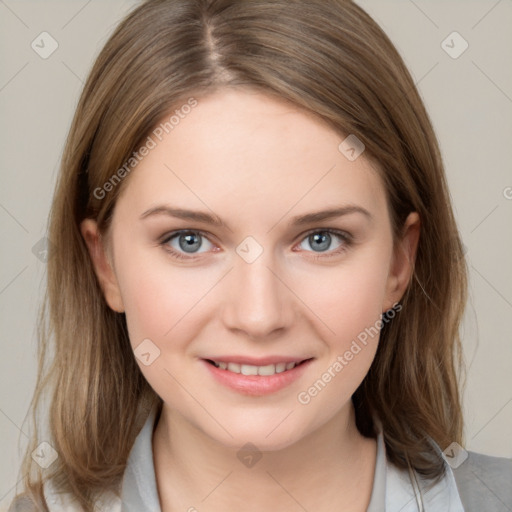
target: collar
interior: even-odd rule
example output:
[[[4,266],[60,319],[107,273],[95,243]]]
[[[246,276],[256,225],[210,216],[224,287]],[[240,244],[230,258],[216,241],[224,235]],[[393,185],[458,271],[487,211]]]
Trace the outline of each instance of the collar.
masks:
[[[429,488],[430,481],[421,476],[418,472],[413,471],[420,490],[415,490],[409,471],[400,469],[387,460],[381,420],[374,416],[374,422],[378,436],[377,440],[378,446],[373,488],[369,506],[367,512],[395,511],[406,512],[422,512],[422,507],[425,512],[441,510],[445,512],[464,512],[456,483],[451,467],[444,461],[445,475],[439,482]],[[438,445],[431,438],[431,442],[442,458],[442,453]]]
[[[152,439],[157,413],[156,406],[151,411],[131,450],[123,480],[121,494],[123,506],[123,512],[161,512],[154,469],[152,445]],[[366,512],[379,512],[388,511],[415,512],[419,510],[413,486],[408,471],[399,469],[390,463],[387,458],[381,423],[376,420],[377,438],[377,453],[373,487],[369,506]],[[435,485],[428,489],[429,482],[416,473],[416,477],[421,491],[425,512],[440,510],[447,512],[464,512],[452,471],[449,465],[445,462],[446,472],[444,477]]]

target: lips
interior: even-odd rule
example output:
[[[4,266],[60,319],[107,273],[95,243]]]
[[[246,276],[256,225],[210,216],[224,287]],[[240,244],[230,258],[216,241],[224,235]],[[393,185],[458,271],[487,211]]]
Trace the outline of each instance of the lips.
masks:
[[[314,358],[293,358],[280,356],[263,358],[252,358],[233,356],[221,356],[202,360],[207,369],[216,381],[237,392],[247,395],[257,396],[273,393],[289,385],[301,376]]]
[[[303,357],[299,356],[286,356],[280,355],[261,357],[255,357],[239,355],[220,355],[218,356],[214,356],[203,358],[206,360],[221,362],[243,364],[258,366],[264,366],[269,364],[288,363],[293,362],[297,364],[311,358],[307,356]]]
[[[288,362],[281,362],[257,365],[238,362],[230,362],[219,358],[215,360],[206,360],[211,364],[220,369],[243,375],[250,375],[269,376],[291,370],[296,366],[302,364],[305,360],[292,361]]]

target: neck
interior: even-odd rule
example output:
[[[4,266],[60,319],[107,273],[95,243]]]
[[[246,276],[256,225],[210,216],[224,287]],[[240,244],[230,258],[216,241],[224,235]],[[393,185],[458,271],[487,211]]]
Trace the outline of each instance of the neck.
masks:
[[[282,450],[261,452],[261,458],[253,465],[244,465],[237,456],[240,450],[224,446],[202,432],[175,411],[171,411],[164,405],[153,436],[153,451],[156,477],[162,512],[207,510],[211,512],[242,509],[247,511],[304,509],[321,512],[334,509],[338,511],[364,511],[368,506],[372,489],[376,455],[376,441],[363,437],[357,430],[352,400],[322,427]]]

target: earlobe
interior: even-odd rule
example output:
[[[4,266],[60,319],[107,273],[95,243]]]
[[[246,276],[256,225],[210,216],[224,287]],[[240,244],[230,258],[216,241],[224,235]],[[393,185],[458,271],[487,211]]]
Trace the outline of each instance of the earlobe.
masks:
[[[120,313],[124,312],[124,307],[117,279],[103,242],[96,222],[92,219],[86,219],[81,222],[80,227],[82,236],[87,246],[93,267],[106,301],[109,306],[112,310]]]
[[[397,242],[395,247],[387,283],[386,298],[383,312],[390,308],[402,298],[409,284],[413,274],[420,232],[420,219],[417,212],[411,212],[404,223],[402,239]]]

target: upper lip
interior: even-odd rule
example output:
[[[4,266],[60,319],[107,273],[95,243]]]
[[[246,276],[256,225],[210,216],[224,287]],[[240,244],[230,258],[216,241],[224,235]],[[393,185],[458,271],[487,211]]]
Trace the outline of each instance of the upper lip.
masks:
[[[256,357],[232,355],[222,355],[203,358],[213,361],[219,362],[234,363],[258,366],[264,366],[272,364],[285,363],[291,363],[289,362],[299,363],[312,357],[305,357],[283,356],[279,355],[262,357]]]

